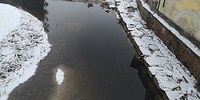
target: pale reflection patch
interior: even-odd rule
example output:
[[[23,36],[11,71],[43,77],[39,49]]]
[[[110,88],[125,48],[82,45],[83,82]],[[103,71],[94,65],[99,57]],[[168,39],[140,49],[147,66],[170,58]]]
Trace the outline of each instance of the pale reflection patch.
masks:
[[[64,73],[61,69],[57,69],[56,76],[56,80],[58,85],[61,85],[63,83],[64,79]]]

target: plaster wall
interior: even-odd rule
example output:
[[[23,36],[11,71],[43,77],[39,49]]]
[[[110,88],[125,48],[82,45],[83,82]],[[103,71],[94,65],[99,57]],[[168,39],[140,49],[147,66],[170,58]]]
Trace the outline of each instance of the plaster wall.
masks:
[[[149,0],[150,3],[154,5],[153,6],[157,8],[158,10],[169,18],[176,23],[176,24],[189,33],[189,35],[193,36],[196,40],[200,41],[200,0]]]

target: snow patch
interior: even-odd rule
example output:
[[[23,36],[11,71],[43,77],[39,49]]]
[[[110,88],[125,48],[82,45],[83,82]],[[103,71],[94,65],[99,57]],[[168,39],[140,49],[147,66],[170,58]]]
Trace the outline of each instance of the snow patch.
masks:
[[[7,4],[1,4],[0,2],[0,20],[1,18],[0,27],[0,100],[6,100],[11,92],[15,88],[20,84],[23,83],[35,74],[36,69],[40,60],[45,59],[43,58],[47,55],[50,50],[50,44],[49,44],[47,35],[44,30],[42,22],[41,22],[30,14],[26,12]]]
[[[0,36],[0,40],[2,40],[2,38],[4,38],[10,31],[15,29],[17,25],[18,26],[20,24],[20,20],[19,20],[21,16],[20,11],[17,10],[17,8],[13,8],[11,5],[3,4],[0,3],[0,8],[1,6],[0,13],[1,11],[0,16],[1,20],[0,25],[0,34],[1,32]]]
[[[62,85],[60,84],[63,83],[64,79],[64,73],[61,69],[57,69],[56,76],[56,80],[58,85]]]

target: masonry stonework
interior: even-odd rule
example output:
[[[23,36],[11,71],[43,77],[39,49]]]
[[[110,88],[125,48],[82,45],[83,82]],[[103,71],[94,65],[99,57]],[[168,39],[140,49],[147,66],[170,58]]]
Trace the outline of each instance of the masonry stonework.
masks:
[[[147,25],[148,26],[153,29],[158,36],[164,43],[176,56],[188,69],[195,77],[198,81],[199,83],[200,81],[200,57],[197,55],[189,48],[180,40],[169,30],[158,20],[149,12],[142,6],[140,0],[137,0],[139,10],[141,14],[141,17],[146,21]],[[154,9],[151,10],[153,10],[162,16],[163,16],[162,14],[158,12]],[[178,31],[184,32],[184,30],[177,29],[180,30]],[[166,19],[166,20],[167,22],[172,20]],[[171,21],[170,23],[172,23]],[[174,26],[176,26],[175,24]]]

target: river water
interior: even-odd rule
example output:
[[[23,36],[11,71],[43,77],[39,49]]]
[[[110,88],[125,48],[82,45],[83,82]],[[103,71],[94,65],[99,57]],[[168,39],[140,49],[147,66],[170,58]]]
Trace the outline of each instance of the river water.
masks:
[[[139,77],[136,69],[130,68],[133,57],[133,50],[122,28],[117,20],[114,12],[103,7],[96,1],[83,1],[75,2],[63,0],[47,0],[41,10],[29,9],[27,10],[44,22],[49,39],[50,44],[52,44],[51,50],[48,56],[38,64],[37,73],[26,82],[18,86],[10,95],[9,100],[144,100],[145,96],[145,90]],[[64,81],[61,85],[57,84],[55,77],[58,68],[64,72]]]

